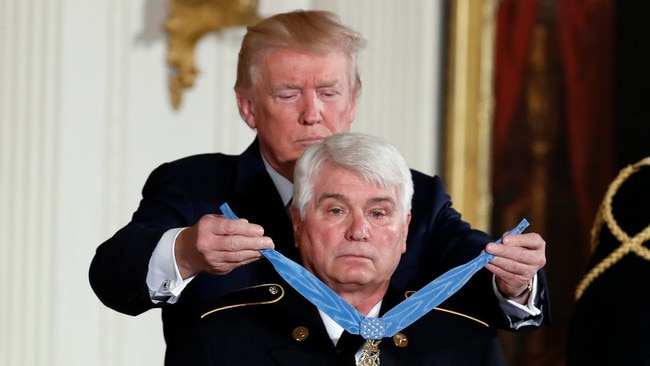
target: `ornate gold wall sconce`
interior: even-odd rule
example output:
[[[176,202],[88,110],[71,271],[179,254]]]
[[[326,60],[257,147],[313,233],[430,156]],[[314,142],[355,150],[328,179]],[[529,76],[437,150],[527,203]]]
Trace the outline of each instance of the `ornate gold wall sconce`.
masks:
[[[255,23],[261,19],[257,14],[258,0],[171,0],[168,6],[169,16],[164,26],[169,36],[168,50],[166,60],[173,70],[169,78],[169,86],[173,108],[178,109],[181,103],[183,91],[193,85],[198,73],[194,58],[194,49],[199,39],[209,32],[218,31],[228,27],[243,26]]]

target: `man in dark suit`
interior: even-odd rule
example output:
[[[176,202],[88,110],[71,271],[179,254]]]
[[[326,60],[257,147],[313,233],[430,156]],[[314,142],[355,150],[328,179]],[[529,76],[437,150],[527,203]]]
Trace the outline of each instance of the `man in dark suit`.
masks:
[[[363,316],[378,318],[406,298],[405,294],[390,286],[390,280],[403,254],[409,250],[406,243],[411,213],[413,184],[408,166],[397,149],[385,141],[369,135],[346,133],[326,137],[323,142],[309,146],[296,164],[293,191],[292,219],[296,246],[299,250],[301,264]],[[364,340],[358,335],[345,331],[346,326],[337,324],[338,312],[324,309],[341,309],[334,302],[321,306],[317,297],[312,305],[281,278],[275,276],[256,286],[222,296],[201,315],[201,342],[193,340],[192,365],[353,365],[363,357],[372,357],[377,352],[363,353]],[[488,323],[464,313],[450,301],[431,311],[423,311],[412,324],[379,337],[378,354],[381,365],[504,365],[495,328]],[[241,300],[246,297],[259,299],[242,306]],[[400,312],[400,319],[416,312],[411,307],[409,312]]]
[[[163,164],[152,172],[144,186],[140,205],[129,223],[98,247],[90,267],[91,286],[101,301],[109,307],[123,313],[136,315],[155,307],[161,307],[167,352],[166,364],[174,364],[174,359],[182,359],[184,337],[190,337],[196,324],[195,311],[221,294],[257,284],[275,272],[261,257],[259,250],[272,247],[295,260],[299,255],[293,244],[292,227],[284,209],[290,200],[294,164],[306,146],[333,134],[349,132],[361,86],[356,66],[356,55],[365,43],[359,34],[341,24],[332,13],[314,11],[299,11],[273,16],[248,29],[241,46],[235,90],[241,116],[247,125],[258,131],[255,141],[239,157],[216,153],[194,156]],[[499,320],[498,324],[506,329],[526,329],[540,326],[549,320],[548,294],[541,269],[545,263],[545,243],[538,234],[510,235],[501,246],[494,244],[489,236],[470,227],[452,207],[440,178],[413,172],[415,191],[409,237],[409,252],[404,255],[392,279],[393,285],[400,291],[416,289],[450,268],[463,263],[484,249],[497,256],[480,275],[457,294],[459,302]],[[220,216],[218,205],[226,201],[245,220],[231,221]],[[488,301],[473,301],[479,294]]]

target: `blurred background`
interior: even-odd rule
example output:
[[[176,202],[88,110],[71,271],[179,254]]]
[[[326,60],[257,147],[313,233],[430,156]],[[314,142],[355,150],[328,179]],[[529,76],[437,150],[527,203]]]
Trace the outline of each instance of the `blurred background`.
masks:
[[[259,17],[301,8],[332,10],[369,40],[359,60],[364,87],[353,130],[383,136],[398,145],[413,168],[443,177],[456,207],[471,224],[498,237],[522,216],[530,219],[531,229],[546,238],[553,324],[531,333],[501,333],[508,365],[563,365],[567,331],[574,305],[574,291],[588,263],[591,224],[603,194],[618,170],[650,154],[649,96],[650,74],[650,4],[644,0],[476,0],[355,0],[178,1],[174,3],[214,3],[253,7]],[[191,53],[198,71],[194,84],[182,90],[176,104],[169,88],[170,78],[178,72],[166,61],[171,36],[164,26],[170,17],[170,0],[42,0],[8,1],[0,9],[0,366],[65,365],[162,365],[164,346],[159,312],[155,310],[133,318],[104,307],[91,291],[86,274],[96,247],[129,220],[138,203],[141,189],[149,172],[161,163],[192,154],[214,151],[239,154],[255,136],[238,117],[233,89],[236,59],[244,27],[237,24],[202,36]]]

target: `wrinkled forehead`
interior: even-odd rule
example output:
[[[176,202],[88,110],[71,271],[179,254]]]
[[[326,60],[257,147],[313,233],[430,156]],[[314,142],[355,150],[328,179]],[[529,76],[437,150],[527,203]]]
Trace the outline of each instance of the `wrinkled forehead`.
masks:
[[[345,200],[351,197],[362,198],[368,202],[373,201],[379,202],[384,201],[396,204],[398,200],[398,187],[386,185],[384,181],[379,177],[365,175],[338,165],[328,162],[321,166],[318,172],[313,176],[313,183],[315,199],[320,200],[327,198]]]
[[[266,53],[253,66],[250,71],[253,87],[258,86],[260,81],[270,77],[271,72],[275,74],[280,73],[293,76],[296,78],[305,76],[307,74],[321,78],[320,82],[346,81],[351,90],[358,89],[355,63],[350,56],[339,50],[324,50],[302,49],[283,47],[270,50]]]

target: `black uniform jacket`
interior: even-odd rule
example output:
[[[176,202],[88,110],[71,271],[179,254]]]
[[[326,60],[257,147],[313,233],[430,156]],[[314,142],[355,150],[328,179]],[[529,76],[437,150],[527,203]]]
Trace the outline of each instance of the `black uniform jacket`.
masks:
[[[239,268],[226,275],[218,276],[203,273],[196,276],[184,290],[177,304],[155,304],[151,301],[146,282],[149,261],[152,253],[163,233],[171,228],[192,226],[205,214],[220,214],[219,206],[226,201],[238,216],[262,226],[275,243],[275,249],[297,262],[299,258],[293,239],[293,230],[282,201],[262,161],[258,143],[256,139],[245,152],[237,156],[216,153],[192,156],[161,165],[151,173],[143,189],[141,202],[131,221],[98,247],[91,264],[89,274],[91,286],[100,300],[109,307],[125,314],[136,315],[155,307],[162,307],[163,328],[169,359],[176,352],[183,353],[181,334],[192,335],[191,329],[199,325],[194,313],[222,294],[263,283],[275,273],[271,265],[261,260]],[[450,268],[464,263],[478,255],[492,238],[480,231],[473,230],[451,206],[451,202],[439,177],[432,177],[412,170],[415,190],[406,252],[392,278],[392,285],[399,291],[418,289]],[[491,285],[491,274],[482,269],[451,299],[459,310],[507,330],[511,325],[500,309]],[[540,270],[542,321],[549,321],[548,299],[543,272]]]
[[[566,366],[595,365],[650,365],[650,313],[648,309],[650,302],[650,287],[647,282],[650,277],[650,239],[646,236],[650,227],[650,166],[641,164],[636,172],[620,183],[620,187],[613,195],[611,203],[611,220],[606,220],[595,234],[598,243],[588,265],[588,271],[601,264],[607,264],[597,274],[576,303],[570,324],[567,343]],[[618,226],[630,239],[637,237],[635,244],[630,240],[627,247],[612,232],[610,225]]]
[[[270,279],[268,283],[236,291],[219,298],[201,314],[200,337],[183,337],[188,341],[187,352],[178,363],[184,361],[189,365],[260,365],[307,365],[311,366],[354,365],[354,352],[361,347],[364,340],[357,334],[347,353],[344,345],[335,346],[329,337],[316,308],[281,279]],[[496,329],[481,320],[453,311],[444,303],[392,337],[384,338],[379,345],[381,366],[435,365],[485,365],[496,366],[504,364]],[[385,297],[381,308],[381,315],[405,299],[405,293],[391,289]]]

